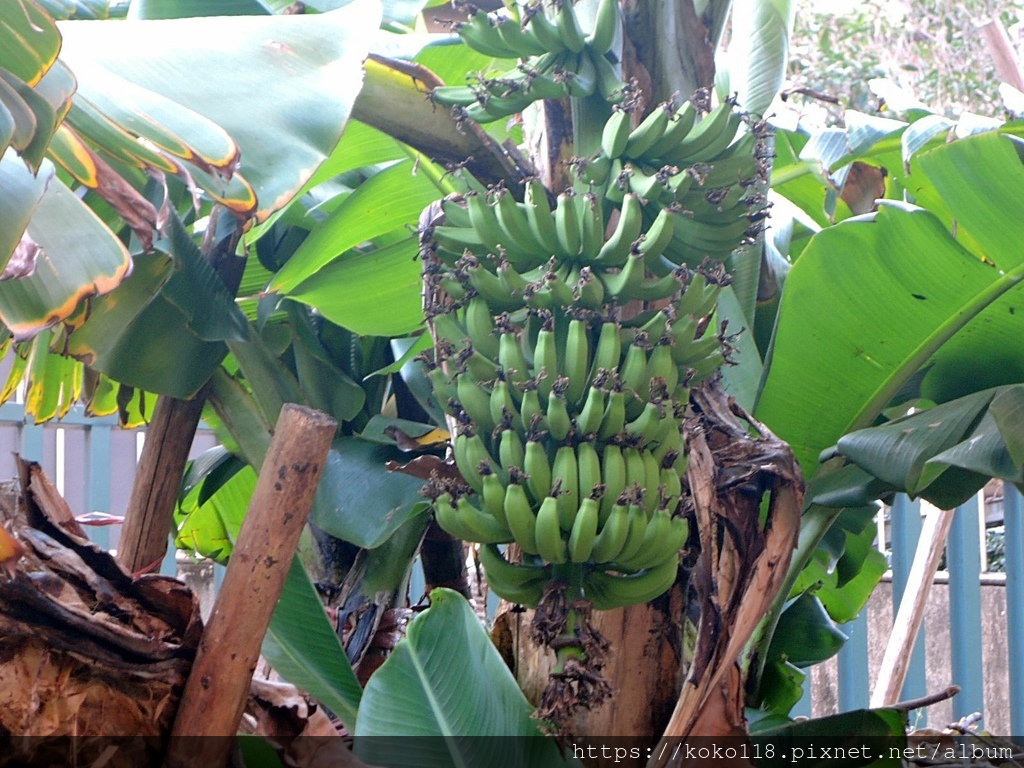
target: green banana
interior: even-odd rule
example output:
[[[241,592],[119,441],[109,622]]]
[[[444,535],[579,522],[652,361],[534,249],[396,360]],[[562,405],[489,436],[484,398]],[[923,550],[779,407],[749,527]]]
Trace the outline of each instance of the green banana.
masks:
[[[614,562],[618,563],[621,559],[630,560],[639,553],[643,545],[648,525],[648,518],[642,507],[635,503],[630,503],[628,508],[629,530],[625,541]]]
[[[579,254],[581,246],[581,237],[578,212],[575,203],[575,194],[570,187],[558,196],[555,214],[555,225],[561,254],[573,259]]]
[[[580,495],[577,458],[576,451],[572,446],[565,445],[557,448],[552,466],[552,496],[558,491],[558,507],[559,521],[563,530],[569,531],[579,504]]]
[[[523,394],[521,404],[521,417],[524,433],[546,428],[546,421],[539,397],[537,381],[531,379],[523,383]]]
[[[657,170],[649,172],[632,164],[628,179],[630,190],[644,200],[653,202],[661,200],[669,190],[668,185],[669,176]]]
[[[560,40],[572,53],[578,54],[585,50],[586,41],[575,13],[572,0],[562,0],[556,15],[556,23]]]
[[[535,435],[529,435],[525,448],[523,467],[526,473],[526,483],[531,495],[537,503],[550,494],[552,487],[552,474],[551,467],[545,446]]]
[[[499,338],[498,361],[508,380],[518,385],[522,385],[529,377],[529,368],[523,355],[519,338],[517,332],[507,329]]]
[[[586,264],[593,263],[602,247],[604,239],[604,222],[603,209],[600,197],[591,192],[577,196],[579,203],[578,217],[580,226],[580,260]]]
[[[626,85],[621,79],[619,69],[609,61],[606,56],[592,50],[588,52],[595,69],[596,77],[596,90],[610,104],[618,104],[624,100],[626,93]]]
[[[535,37],[525,35],[517,19],[506,16],[497,19],[495,27],[506,46],[517,53],[521,57],[540,55],[548,52]]]
[[[539,554],[535,536],[536,520],[532,508],[521,481],[521,474],[517,472],[510,472],[510,480],[505,492],[503,509],[506,521],[511,532],[522,550],[529,554]]]
[[[489,13],[479,8],[470,20],[457,26],[456,30],[463,42],[471,48],[484,55],[499,58],[518,58],[518,52],[508,47],[497,30],[493,25]]]
[[[530,226],[526,213],[519,208],[511,193],[505,189],[500,189],[496,194],[496,201],[495,208],[497,221],[505,236],[505,242],[530,255],[542,257],[533,266],[538,266],[545,261],[549,255],[545,248],[535,236]]]
[[[615,229],[611,236],[603,244],[594,260],[595,263],[604,267],[620,267],[624,265],[629,256],[633,244],[641,234],[643,223],[643,211],[639,197],[631,192],[624,195]]]
[[[619,373],[620,381],[623,389],[629,392],[635,393],[638,398],[646,398],[649,388],[650,377],[647,371],[647,361],[649,345],[645,334],[637,334],[637,335],[627,349]],[[631,418],[635,418],[634,414]]]
[[[580,276],[573,289],[574,304],[587,309],[597,310],[603,307],[605,292],[603,283],[595,276],[591,267],[585,266],[580,269]]]
[[[577,434],[582,438],[588,435],[596,435],[604,415],[607,396],[603,379],[591,385],[588,392],[586,400],[576,419],[575,425]]]
[[[517,430],[507,426],[499,433],[499,461],[503,470],[508,473],[512,467],[523,468],[525,461],[525,452],[522,440]]]
[[[643,241],[637,245],[637,251],[642,254],[646,262],[661,255],[667,248],[676,230],[675,225],[678,220],[684,218],[669,207],[662,208],[651,225],[645,233]]]
[[[490,396],[473,377],[464,372],[456,374],[456,389],[458,400],[463,409],[477,428],[489,433],[497,425],[491,415]]]
[[[496,211],[488,202],[486,194],[468,194],[466,197],[467,207],[473,229],[483,244],[497,252],[497,249],[508,241],[498,221]]]
[[[494,324],[490,308],[484,299],[479,296],[474,296],[467,302],[464,315],[466,329],[475,349],[485,356],[491,358],[496,358],[498,351],[498,340],[494,332]]]
[[[653,456],[651,450],[641,450],[640,455],[644,465],[645,475],[645,488],[648,490],[645,496],[643,505],[646,512],[651,513],[657,508],[660,494],[661,465]]]
[[[635,489],[645,497],[654,495],[653,490],[648,494],[647,479],[647,472],[643,457],[637,448],[626,446],[622,451],[626,469],[626,478],[627,488]],[[638,501],[641,507],[646,508],[646,499],[642,503]]]
[[[510,531],[497,520],[474,506],[465,495],[460,497],[453,503],[442,501],[444,494],[434,502],[435,515],[442,528],[452,535],[462,540],[484,543],[508,543],[515,540]]]
[[[660,161],[677,147],[679,143],[685,139],[695,124],[697,111],[693,103],[688,101],[677,110],[669,124],[664,131],[661,137],[648,151],[648,156],[656,161]]]
[[[621,339],[617,322],[604,322],[601,327],[590,372],[589,381],[593,386],[603,370],[606,375],[618,366],[621,354]]]
[[[639,439],[643,444],[656,443],[669,425],[665,412],[664,406],[659,402],[650,401],[646,404],[638,417],[626,423],[625,428],[626,433]]]
[[[664,485],[664,499],[659,502],[671,513],[674,513],[682,494],[682,483],[680,475],[671,467],[665,467],[662,465],[660,476],[660,483],[659,488]]]
[[[567,545],[562,536],[562,531],[560,527],[559,500],[552,496],[548,496],[543,500],[537,513],[535,527],[535,538],[538,554],[549,563],[554,564],[566,563],[568,557]]]
[[[512,393],[513,389],[505,379],[500,376],[494,381],[489,399],[489,412],[492,420],[497,428],[504,423],[510,423],[520,420],[520,415]]]
[[[432,89],[430,93],[430,98],[435,102],[444,106],[467,106],[476,102],[479,97],[477,90],[467,85],[462,86],[437,86]]]
[[[625,606],[645,603],[663,594],[674,584],[678,573],[678,561],[668,560],[660,566],[629,575],[617,575],[596,570],[588,572],[584,578],[584,594],[596,610],[609,610]]]
[[[586,51],[576,55],[572,64],[570,76],[567,82],[567,86],[570,96],[581,98],[587,97],[595,91],[597,84],[597,74],[596,67],[590,55]]]
[[[554,254],[560,251],[561,246],[557,235],[554,218],[552,214],[547,191],[543,184],[535,177],[527,181],[526,192],[526,212],[528,223],[534,236],[544,247],[546,253]]]
[[[461,369],[465,368],[477,382],[489,382],[497,378],[500,372],[500,367],[491,359],[485,356],[475,349],[471,342],[458,353],[457,360]]]
[[[621,503],[619,500],[627,486],[626,466],[621,447],[610,443],[604,446],[602,457],[602,480],[605,487],[605,493],[602,499],[601,508],[602,524],[610,513],[614,505]]]
[[[491,589],[503,599],[529,607],[535,607],[543,594],[543,588],[550,579],[550,568],[542,565],[520,565],[509,563],[493,543],[479,547],[478,555]]]
[[[563,377],[559,377],[556,381],[549,396],[546,413],[548,430],[553,440],[560,442],[566,440],[572,429],[572,423],[568,410],[565,391],[569,381]]]
[[[561,53],[567,50],[559,35],[558,27],[547,16],[544,11],[542,1],[526,7],[527,17],[525,32],[534,36],[538,43],[543,46],[545,51]]]
[[[598,440],[607,441],[617,436],[624,430],[626,413],[626,393],[617,385],[608,395],[606,407],[598,434]]]
[[[635,158],[643,158],[657,141],[662,138],[664,133],[668,126],[672,111],[671,104],[663,103],[654,108],[651,112],[629,135],[623,154],[628,157]]]
[[[485,301],[492,310],[496,312],[515,311],[523,306],[523,298],[514,296],[507,292],[498,275],[491,272],[474,259],[474,260],[465,267],[465,273],[471,286]]]
[[[504,511],[505,487],[498,475],[486,464],[482,464],[481,469],[483,484],[481,496],[484,511],[489,514],[503,526],[507,528],[508,526]]]
[[[600,497],[599,488],[603,491],[601,468],[601,459],[593,442],[583,441],[576,448],[577,457],[578,487],[580,496],[592,496],[596,493]]]
[[[679,370],[672,358],[671,347],[671,337],[666,334],[657,343],[647,359],[647,373],[652,381],[656,378],[660,378],[664,383],[664,387],[667,392],[674,392],[679,381]]]
[[[606,519],[601,523],[601,527],[593,546],[590,557],[594,562],[599,564],[611,562],[617,557],[626,541],[630,528],[629,524],[628,505],[616,501],[610,509]]]
[[[458,226],[438,226],[431,229],[431,237],[438,246],[458,255],[462,255],[465,250],[478,251],[484,248],[484,244],[473,228]]]
[[[586,37],[586,43],[591,53],[595,55],[602,55],[609,52],[613,46],[620,22],[620,16],[618,0],[600,0],[596,14],[594,28],[590,35]]]
[[[703,156],[708,148],[713,146],[725,134],[729,132],[734,113],[732,102],[723,101],[694,125],[685,138],[677,143],[672,150],[666,152],[663,159],[677,165],[688,164]],[[729,141],[735,136],[737,124],[732,130]]]
[[[482,493],[482,477],[479,470],[480,466],[491,462],[491,457],[480,435],[470,430],[466,430],[456,436],[453,446],[453,450],[457,466],[463,478],[478,493]]]
[[[617,158],[622,156],[630,135],[630,113],[626,110],[617,107],[613,109],[612,114],[606,122],[602,132],[601,146],[604,156],[611,158]]]
[[[599,502],[594,497],[589,497],[582,500],[575,517],[568,541],[568,549],[569,559],[574,563],[582,563],[590,559],[597,535]]]
[[[561,372],[568,380],[566,392],[566,398],[572,404],[574,408],[578,408],[587,385],[589,366],[589,346],[588,329],[586,321],[574,316],[569,322],[562,362]]]
[[[614,274],[603,272],[600,276],[605,286],[606,292],[616,303],[623,304],[636,299],[641,284],[644,278],[644,255],[633,249],[630,253],[620,271]]]
[[[534,351],[533,373],[538,382],[538,390],[542,399],[546,400],[549,396],[559,369],[555,333],[553,329],[550,314],[538,335]]]

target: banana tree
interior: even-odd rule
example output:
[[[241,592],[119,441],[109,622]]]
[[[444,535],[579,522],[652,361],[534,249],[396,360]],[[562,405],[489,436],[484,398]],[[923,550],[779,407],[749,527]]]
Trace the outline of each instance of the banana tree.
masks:
[[[673,201],[670,193],[660,205],[641,206],[639,220],[633,209],[641,197],[651,203],[666,180],[689,184],[697,191],[689,199],[678,187],[672,191],[711,226],[667,245],[669,267],[651,257],[651,277],[639,276],[642,287],[669,286],[669,297],[682,286],[681,262],[697,271],[705,254],[716,254],[732,275],[731,285],[721,270],[705,264],[687,289],[694,341],[705,335],[709,349],[703,358],[673,362],[666,375],[681,364],[698,372],[697,362],[709,361],[708,376],[728,348],[733,365],[722,373],[726,386],[743,405],[752,406],[762,379],[764,392],[771,392],[779,355],[777,343],[766,372],[755,339],[773,327],[773,318],[758,315],[758,284],[777,267],[755,247],[732,249],[761,214],[754,207],[755,218],[733,212],[729,224],[743,227],[725,236],[715,228],[723,222],[708,221],[743,199],[757,201],[758,189],[732,183],[756,178],[755,174],[711,182],[718,162],[720,176],[729,166],[721,152],[729,150],[746,163],[767,161],[758,144],[759,125],[739,136],[726,89],[717,110],[700,121],[686,153],[678,158],[689,171],[659,173],[664,166],[645,161],[674,159],[671,136],[655,149],[670,127],[677,131],[689,109],[672,102],[674,92],[688,94],[714,83],[714,46],[726,21],[728,3],[709,3],[700,10],[686,2],[678,8],[652,4],[630,9],[620,21],[615,4],[564,4],[549,17],[546,9],[513,7],[510,12],[524,14],[513,25],[477,12],[460,31],[478,50],[452,44],[424,46],[391,33],[386,52],[419,51],[412,62],[381,56],[366,61],[366,84],[352,106],[353,121],[334,150],[359,81],[340,62],[358,61],[366,49],[335,33],[330,54],[311,62],[301,57],[326,20],[332,19],[359,38],[344,10],[318,17],[275,16],[194,20],[169,18],[189,14],[189,3],[133,3],[133,15],[166,20],[64,28],[67,39],[82,36],[67,49],[83,83],[91,76],[88,104],[108,122],[94,118],[101,126],[120,125],[122,145],[100,143],[107,134],[85,134],[84,144],[128,176],[138,194],[172,223],[153,242],[167,257],[137,254],[132,275],[110,294],[111,300],[93,300],[88,315],[69,315],[56,340],[37,335],[31,372],[40,384],[54,381],[47,367],[65,365],[64,358],[45,354],[48,348],[66,349],[89,363],[98,393],[117,391],[117,383],[184,399],[206,386],[210,397],[207,418],[223,427],[224,443],[241,462],[222,453],[192,467],[181,502],[179,539],[185,547],[226,558],[238,523],[237,510],[253,480],[243,465],[259,466],[275,411],[286,400],[307,401],[335,414],[344,425],[332,469],[321,495],[314,521],[322,534],[320,549],[338,552],[327,587],[340,588],[342,614],[357,619],[402,594],[409,565],[427,523],[426,506],[414,493],[421,483],[399,473],[386,479],[381,468],[389,457],[384,447],[428,453],[434,426],[450,430],[459,422],[459,412],[449,407],[446,420],[447,398],[432,398],[423,366],[410,359],[424,347],[406,343],[396,352],[381,351],[389,345],[358,336],[400,336],[423,329],[421,264],[413,260],[421,245],[409,230],[430,200],[459,194],[467,207],[453,198],[442,209],[455,231],[446,233],[433,226],[433,239],[440,251],[451,250],[441,238],[458,236],[460,216],[483,216],[493,209],[481,201],[494,202],[493,215],[503,217],[523,205],[528,216],[553,201],[556,224],[573,215],[591,229],[580,229],[578,237],[605,240],[604,228],[621,245],[633,246],[628,234],[638,222],[651,252],[656,220]],[[706,620],[697,647],[700,664],[690,665],[691,676],[712,669],[679,700],[680,679],[663,673],[663,667],[682,671],[683,640],[663,635],[647,657],[663,664],[649,664],[648,678],[637,679],[628,654],[616,654],[603,672],[621,691],[615,710],[634,715],[627,721],[609,719],[611,706],[582,717],[575,724],[585,734],[661,735],[678,700],[670,734],[717,733],[725,722],[741,723],[743,703],[760,704],[787,712],[793,677],[760,675],[774,620],[759,627],[760,607],[743,596],[759,592],[765,600],[779,590],[781,605],[790,595],[790,584],[779,581],[790,543],[795,539],[798,507],[797,478],[789,464],[776,478],[748,474],[751,453],[729,467],[738,479],[734,501],[745,520],[760,520],[756,502],[767,485],[780,488],[772,514],[779,516],[768,540],[760,526],[750,526],[744,540],[756,553],[746,562],[729,550],[713,558],[748,567],[750,581],[737,585],[729,603],[708,597],[718,575],[711,567],[714,519],[695,515],[694,558],[702,549],[703,559],[688,563],[698,588],[695,607]],[[352,673],[330,673],[329,668],[348,669],[307,577],[296,567],[285,607],[291,608],[290,620],[273,627],[265,652],[281,670],[301,683],[331,708],[353,732],[367,735],[388,732],[396,721],[419,733],[448,733],[452,722],[460,722],[457,733],[535,733],[524,717],[530,708],[507,676],[500,679],[498,697],[511,715],[491,720],[472,717],[465,706],[453,713],[431,704],[429,723],[389,694],[387,686],[401,683],[421,691],[423,701],[436,702],[440,691],[477,689],[480,676],[497,679],[494,650],[474,638],[469,645],[487,660],[447,676],[424,664],[441,622],[466,623],[443,597],[413,627],[422,627],[368,685],[362,701]],[[736,24],[729,74],[748,110],[762,113],[777,87],[790,11],[776,3],[738,3]],[[731,407],[712,387],[695,388],[693,407],[726,436],[723,442],[700,441],[693,429],[686,437],[701,448],[690,453],[695,469],[688,473],[691,494],[702,493],[701,508],[706,514],[720,489],[706,482],[708,468],[733,446],[781,447],[763,427],[753,441]],[[688,603],[682,583],[664,598],[629,609],[603,612],[593,626],[618,648],[645,647],[652,629],[681,621]],[[192,192],[198,188],[228,211],[256,212],[256,224],[244,236],[244,242],[259,258],[249,258],[240,282],[241,306],[248,317],[240,317],[204,260],[218,242],[231,255],[239,230],[209,205],[191,213]],[[297,80],[254,77],[229,63],[218,66],[222,40],[238,38],[238,57],[257,60],[269,51],[284,58]],[[547,650],[540,645],[519,650],[518,681],[535,699],[547,683]],[[582,268],[574,281],[545,279],[533,300],[574,303],[577,284],[581,295],[596,288],[595,279],[582,280]],[[513,278],[508,270],[483,271],[469,262],[460,267],[445,262],[442,253],[439,271],[452,270],[442,289],[456,301],[462,275],[483,285],[488,276]],[[862,537],[865,519],[854,514],[841,518],[836,546],[851,552]],[[235,73],[238,80],[220,81],[211,74],[208,89],[176,76],[199,61],[209,61],[208,73]],[[587,224],[588,206],[580,208],[570,192],[548,201],[547,194],[579,183],[571,167],[583,173],[580,202],[602,202],[602,216]],[[171,179],[168,192],[148,183],[140,170],[180,173],[183,160],[194,164],[181,185]],[[600,281],[605,290],[630,299],[634,276],[615,271],[618,264]],[[230,135],[240,150],[246,185],[228,188],[216,177],[237,163],[238,152],[223,140]],[[188,340],[176,351],[197,365],[159,365],[169,339]],[[795,636],[781,631],[769,655],[782,665],[799,655],[785,647]],[[244,113],[224,93],[242,94],[274,82],[273,97],[250,96]],[[541,61],[545,21],[555,28],[560,54]],[[173,154],[167,135],[195,130],[197,145]],[[561,369],[560,360],[538,367],[532,338],[529,358],[518,365],[520,372]],[[775,430],[791,429],[783,417],[774,414],[761,394],[762,420]],[[517,614],[505,613],[499,623],[498,641],[516,636]],[[749,637],[757,630],[756,656],[745,655],[741,674],[734,665]],[[510,565],[486,547],[480,551],[485,565],[490,559],[492,575]],[[206,225],[211,247],[198,252],[193,241],[197,223]],[[123,238],[133,250],[146,250],[145,228],[133,220],[136,239]],[[730,700],[707,706],[715,682],[725,681]],[[608,101],[628,96],[638,125],[632,125],[627,110],[610,110]],[[518,202],[518,183],[525,175],[536,175],[530,198]],[[553,377],[540,377],[546,404],[559,400]],[[669,316],[650,307],[634,324],[667,322]],[[678,582],[675,564],[657,571],[662,588]],[[713,640],[707,628],[715,614],[730,630]],[[703,183],[713,190],[733,189],[733,198],[709,198],[699,193]],[[376,18],[367,8],[349,8],[365,25],[376,26]],[[624,167],[623,155],[632,170],[620,187],[621,172],[608,184],[615,162]],[[471,97],[454,119],[440,104]],[[548,582],[546,567],[562,554],[548,549],[537,564]],[[388,377],[403,395],[392,404],[381,384]],[[635,326],[626,346],[643,350],[645,367],[655,359],[636,340]],[[706,108],[706,92],[689,107],[691,120]],[[316,117],[315,124],[295,127],[287,123],[297,115]],[[461,378],[451,381],[459,400],[472,397],[469,387],[459,387]],[[293,629],[304,621],[316,631],[301,639]],[[591,577],[590,594],[600,600],[600,575]],[[181,53],[175,50],[180,36],[193,41],[194,47]],[[381,502],[368,516],[360,513],[368,497]],[[547,332],[542,324],[534,331],[517,324],[514,329],[537,337]],[[571,229],[555,230],[557,254]],[[749,329],[733,339],[718,323],[728,319],[730,330]],[[131,94],[123,103],[111,95],[114,85]],[[108,210],[108,229],[120,231],[123,225]],[[381,375],[363,388],[356,382],[376,370]],[[411,417],[402,422],[380,420],[383,413]],[[569,332],[568,316],[550,332]],[[500,185],[488,195],[472,185]],[[819,524],[819,539],[825,527],[810,513],[803,521]],[[129,147],[123,146],[124,136],[144,138]],[[473,465],[461,462],[461,475],[472,475]],[[463,86],[466,71],[483,73]],[[710,129],[718,119],[733,132]],[[469,323],[469,304],[456,322]],[[605,590],[609,608],[618,588]],[[175,283],[168,276],[171,263],[178,266]],[[178,333],[163,333],[171,317]],[[137,158],[154,143],[162,150]],[[168,100],[191,109],[185,117]],[[745,60],[735,52],[746,49],[756,52]],[[443,331],[443,319],[433,322],[434,334]],[[621,76],[638,84],[622,90]],[[631,595],[633,601],[651,596],[642,590]],[[317,151],[304,155],[312,135]],[[660,474],[650,481],[652,491],[662,484]],[[88,187],[88,172],[73,176]],[[153,56],[162,50],[160,67],[152,66]],[[517,112],[524,115],[509,126],[506,119]],[[535,86],[538,90],[525,103],[521,97]],[[266,108],[253,118],[250,104]],[[508,139],[529,151],[508,149]],[[825,448],[838,438],[830,434],[823,438]],[[569,378],[568,386],[579,386],[580,375]],[[627,264],[639,266],[627,247]],[[442,500],[438,516],[451,515]],[[586,537],[581,525],[574,548]],[[109,187],[94,181],[96,195]],[[440,393],[450,382],[433,382]],[[277,127],[270,142],[263,131]],[[454,86],[446,91],[439,73]],[[252,5],[246,14],[269,9]],[[679,332],[687,329],[683,322],[671,325]],[[480,540],[479,531],[469,531],[467,537]],[[802,360],[800,348],[787,355]],[[488,121],[486,131],[472,118]],[[89,154],[65,152],[66,159]],[[504,240],[503,218],[496,220]],[[229,235],[217,233],[222,221]],[[670,529],[681,529],[668,515]],[[457,329],[452,344],[463,341]],[[637,562],[635,572],[650,571]],[[439,461],[422,464],[437,470]],[[565,162],[573,157],[591,164]],[[85,197],[105,211],[98,199]],[[308,10],[328,10],[312,3]],[[583,411],[566,416],[580,420]],[[431,157],[452,167],[437,166]],[[556,356],[565,344],[555,343]],[[204,315],[198,308],[218,310]],[[801,660],[815,658],[802,651]],[[458,531],[458,521],[446,527]],[[574,539],[568,529],[566,545]],[[486,494],[481,476],[480,495]]]

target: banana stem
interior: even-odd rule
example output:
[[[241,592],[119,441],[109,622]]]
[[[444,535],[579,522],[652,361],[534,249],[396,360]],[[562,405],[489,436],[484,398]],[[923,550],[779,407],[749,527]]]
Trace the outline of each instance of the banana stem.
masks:
[[[744,655],[748,669],[752,664],[757,674],[748,678],[749,692],[756,692],[765,668],[769,647],[776,628],[794,585],[813,555],[819,544],[839,516],[843,512],[843,508],[835,508],[812,505],[804,515],[802,520],[797,548],[794,553],[784,582],[777,593],[769,610],[752,635],[747,645],[747,651]]]
[[[602,133],[606,122],[611,114],[611,105],[597,92],[586,97],[572,97],[570,100],[572,119],[574,148],[573,152],[576,157],[585,158],[591,157],[600,150]]]

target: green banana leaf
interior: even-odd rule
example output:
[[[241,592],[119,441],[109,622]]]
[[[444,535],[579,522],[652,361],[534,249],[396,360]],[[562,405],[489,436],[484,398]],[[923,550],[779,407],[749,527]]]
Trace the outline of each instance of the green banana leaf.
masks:
[[[541,736],[530,706],[475,614],[460,594],[439,588],[431,593],[431,607],[412,622],[406,637],[371,678],[363,694],[355,730],[355,754],[366,763],[383,766],[425,767],[459,765],[518,766],[563,765],[556,743]],[[407,740],[395,736],[442,737],[446,738],[420,738],[412,749]],[[495,740],[480,737],[512,737],[518,738]]]
[[[907,712],[899,709],[859,710],[758,730],[751,734],[757,765],[769,768],[781,768],[797,763],[803,766],[827,768],[897,768],[904,763],[892,754],[901,754],[907,743]],[[825,746],[841,751],[842,757],[837,757],[837,751],[825,753],[821,748]]]
[[[791,0],[735,0],[732,4],[732,29],[726,63],[730,93],[737,92],[739,107],[759,117],[766,113],[782,84],[788,62],[789,44],[797,5]]]
[[[298,557],[292,563],[281,596],[273,615],[262,645],[261,653],[281,677],[309,694],[334,714],[351,733],[355,730],[363,692],[338,636],[325,611],[316,590]]]
[[[1019,485],[1024,484],[1024,464],[1019,449],[1022,432],[1020,407],[1024,401],[1024,385],[1014,385],[978,392],[880,425],[843,435],[835,451],[892,489],[923,497],[942,508],[953,508],[973,496],[991,478],[996,477]]]
[[[49,182],[54,176],[53,166],[48,164],[37,173],[32,173],[18,157],[14,149],[8,149],[0,159],[0,210],[0,269],[5,266],[19,244],[26,229],[33,216]]]
[[[848,638],[835,625],[818,598],[812,591],[805,591],[788,605],[779,620],[768,654],[769,658],[782,658],[800,669],[820,663],[836,654]]]
[[[877,214],[851,220],[818,233],[788,274],[770,363],[757,404],[757,415],[792,446],[808,478],[816,472],[818,454],[849,431],[869,426],[909,379],[929,364],[920,393],[934,401],[1022,379],[1024,350],[1013,308],[1020,300],[1019,282],[1024,275],[1024,253],[1012,262],[1013,247],[1024,235],[1022,218],[1001,218],[998,231],[986,231],[988,249],[1001,259],[1001,270],[964,248],[931,212],[904,205],[885,205]],[[923,171],[908,178],[922,188],[957,183],[973,190],[972,197],[950,199],[955,216],[974,224],[989,209],[999,211],[1024,185],[1024,170],[1010,138],[991,133],[973,137],[918,154]],[[961,161],[965,154],[1000,168],[998,176],[973,171]]]
[[[168,252],[136,257],[132,275],[113,292],[92,301],[90,310],[84,322],[69,334],[65,352],[117,381],[154,392],[188,399],[206,382],[227,353],[226,341],[248,338],[247,322],[221,280],[201,254],[176,216],[172,216],[169,239],[156,244]]]
[[[38,186],[27,180],[12,166],[21,162],[9,152],[0,163],[3,172],[0,183],[8,186],[24,203],[20,215],[16,207],[2,215],[22,220],[28,212],[32,217],[24,232],[32,241],[24,241],[19,231],[18,241],[36,244],[40,249],[33,259],[19,263],[16,278],[0,281],[0,319],[17,338],[27,338],[72,314],[82,300],[107,293],[120,284],[131,268],[131,260],[126,248],[91,210],[59,179],[53,178],[53,168],[46,162],[41,169],[42,178],[51,180],[33,206],[28,204],[39,192]]]
[[[406,159],[377,174],[362,184],[337,207],[323,222],[316,226],[274,278],[269,289],[289,295],[298,288],[301,294],[301,284],[308,281],[329,264],[358,246],[407,225],[415,227],[422,209],[438,197],[438,189],[426,173],[416,172],[413,161]],[[415,241],[411,237],[406,249],[409,260],[416,255]],[[344,289],[344,285],[332,284],[332,289]]]
[[[361,85],[362,61],[380,21],[380,5],[374,0],[356,0],[335,12],[313,16],[256,16],[121,22],[114,24],[64,22],[62,58],[78,73],[82,92],[146,134],[172,146],[178,134],[203,144],[205,151],[192,159],[211,168],[230,168],[238,158],[210,126],[190,136],[202,123],[195,115],[222,129],[240,149],[245,177],[259,198],[257,217],[262,220],[291,199],[336,145]]]
[[[384,465],[389,459],[404,464],[409,459],[396,449],[354,437],[344,437],[335,441],[325,463],[311,518],[321,530],[363,548],[372,549],[381,545],[407,520],[422,509],[423,499],[418,493],[425,481],[407,474],[388,471]]]

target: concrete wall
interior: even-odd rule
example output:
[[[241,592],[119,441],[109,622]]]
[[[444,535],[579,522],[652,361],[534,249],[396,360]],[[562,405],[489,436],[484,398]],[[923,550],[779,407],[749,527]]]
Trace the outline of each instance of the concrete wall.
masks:
[[[1009,686],[1007,649],[1006,590],[1002,584],[983,583],[981,589],[982,647],[979,651],[983,656],[985,705],[984,727],[994,734],[1009,734]],[[929,593],[925,621],[927,693],[938,692],[958,682],[951,677],[949,587],[944,583],[935,583]],[[892,584],[885,580],[877,586],[868,603],[868,636],[869,658],[868,672],[872,690],[893,625]],[[832,659],[811,670],[812,713],[816,717],[838,713],[838,677],[836,660]],[[926,709],[927,726],[943,727],[952,721],[952,708],[949,700]],[[925,726],[924,722],[915,723],[912,712],[911,725]]]

